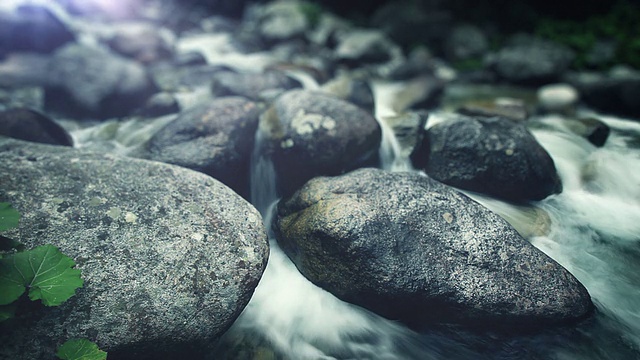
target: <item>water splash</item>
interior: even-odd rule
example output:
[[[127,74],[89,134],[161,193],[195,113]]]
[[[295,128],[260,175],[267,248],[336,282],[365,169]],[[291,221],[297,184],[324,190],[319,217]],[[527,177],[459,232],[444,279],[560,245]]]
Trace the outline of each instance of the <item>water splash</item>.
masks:
[[[412,171],[413,167],[408,157],[402,155],[402,150],[393,130],[385,120],[386,117],[398,116],[393,106],[394,95],[402,89],[402,86],[396,83],[387,83],[375,81],[370,84],[373,94],[375,103],[374,116],[380,125],[382,133],[381,143],[379,153],[381,164],[381,168],[391,171]]]

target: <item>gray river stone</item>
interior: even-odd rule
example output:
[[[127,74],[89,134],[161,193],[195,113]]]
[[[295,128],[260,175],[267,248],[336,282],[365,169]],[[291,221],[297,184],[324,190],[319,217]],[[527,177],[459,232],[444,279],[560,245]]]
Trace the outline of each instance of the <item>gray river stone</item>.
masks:
[[[64,128],[57,124],[54,120],[43,114],[34,110],[25,108],[14,108],[0,112],[0,135],[2,135],[18,139],[46,144],[69,146],[73,146],[73,140],[70,134]]]
[[[268,243],[260,215],[252,206],[228,188],[212,178],[194,171],[161,163],[92,153],[75,149],[5,139],[0,141],[0,201],[11,203],[22,215],[18,229],[6,231],[2,235],[19,241],[29,248],[51,243],[74,260],[84,279],[84,286],[68,301],[57,307],[45,307],[35,304],[19,312],[17,318],[0,328],[0,359],[52,359],[56,346],[71,338],[87,338],[94,341],[114,359],[152,359],[201,358],[210,351],[215,341],[232,323],[247,304],[265,268],[268,255]]]
[[[482,193],[513,202],[524,202],[534,200],[542,200],[548,196],[562,191],[562,184],[552,158],[527,129],[523,123],[513,121],[500,117],[485,118],[481,117],[474,118],[461,115],[454,119],[437,124],[429,128],[422,142],[413,154],[414,164],[435,179],[449,185],[463,189]]]
[[[381,128],[373,116],[363,109],[353,104],[324,93],[305,90],[294,90],[283,94],[263,116],[260,121],[260,132],[264,138],[258,145],[260,153],[270,155],[273,160],[278,179],[278,187],[281,194],[290,194],[311,178],[321,175],[337,175],[367,165],[374,165],[378,163],[378,150],[381,139]]]
[[[244,196],[248,196],[249,186],[250,159],[254,144],[255,135],[261,109],[256,103],[240,97],[227,97],[216,99],[207,104],[200,105],[183,112],[176,119],[160,130],[150,139],[147,145],[149,159],[186,167],[209,175],[217,179]]]
[[[129,115],[135,109],[144,104],[147,99],[157,91],[157,87],[143,66],[137,62],[114,54],[101,48],[72,44],[61,48],[54,54],[49,67],[49,81],[45,91],[45,105],[50,109],[59,111],[79,117],[92,117],[101,119]]]
[[[279,202],[274,223],[276,238],[285,252],[308,279],[341,299],[361,306],[391,319],[398,319],[418,327],[428,322],[460,323],[472,326],[527,330],[534,327],[565,323],[585,317],[593,308],[588,291],[565,269],[525,240],[503,219],[457,191],[418,173],[392,173],[377,169],[362,169],[337,177],[319,177],[310,181],[290,198]]]

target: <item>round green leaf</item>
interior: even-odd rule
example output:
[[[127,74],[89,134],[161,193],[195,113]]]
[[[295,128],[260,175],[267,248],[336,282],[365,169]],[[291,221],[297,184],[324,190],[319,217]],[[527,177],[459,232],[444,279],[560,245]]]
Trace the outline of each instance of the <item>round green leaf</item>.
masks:
[[[0,202],[0,231],[3,231],[17,227],[19,222],[20,216],[17,210],[16,210],[8,203]]]
[[[72,268],[75,264],[73,260],[63,254],[55,247],[51,245],[44,245],[28,251],[12,254],[0,259],[0,305],[8,304],[16,300],[29,288],[29,299],[34,300],[41,300],[45,306],[58,306],[75,294],[75,290],[83,286],[83,281],[80,276],[80,270]]]
[[[60,346],[57,351],[56,355],[59,359],[66,360],[105,360],[107,357],[107,353],[99,349],[96,344],[86,339],[71,339]]]

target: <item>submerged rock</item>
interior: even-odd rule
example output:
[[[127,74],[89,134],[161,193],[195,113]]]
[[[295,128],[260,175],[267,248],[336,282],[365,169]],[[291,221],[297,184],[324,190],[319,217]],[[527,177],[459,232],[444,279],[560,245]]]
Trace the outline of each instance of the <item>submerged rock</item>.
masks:
[[[0,135],[2,135],[18,139],[46,144],[69,146],[73,146],[73,140],[70,134],[62,127],[50,118],[34,110],[23,108],[15,108],[4,111],[0,111]]]
[[[307,278],[341,299],[364,307],[390,319],[398,319],[418,327],[428,322],[460,323],[472,326],[526,330],[578,320],[586,316],[593,308],[588,292],[569,272],[526,241],[503,219],[453,189],[417,173],[392,173],[376,169],[361,169],[335,178],[321,177],[311,180],[290,198],[279,202],[273,229],[279,244]]]
[[[135,61],[126,59],[108,52],[99,48],[73,44],[62,48],[55,53],[51,62],[49,70],[49,83],[45,92],[45,104],[48,108],[81,117],[95,117],[101,119],[127,115],[143,103],[158,90],[143,66]]]
[[[323,175],[337,175],[365,165],[377,164],[378,149],[381,139],[381,129],[376,120],[366,111],[357,106],[324,93],[304,90],[294,90],[281,95],[260,121],[260,132],[264,138],[261,153],[270,155],[274,162],[278,178],[279,193],[290,194],[312,177]]]
[[[74,260],[84,279],[84,286],[68,301],[57,307],[34,307],[18,312],[17,317],[0,327],[0,357],[8,359],[44,359],[52,357],[58,344],[70,338],[90,338],[115,359],[149,359],[202,358],[211,351],[215,341],[233,322],[248,302],[266,265],[268,253],[268,243],[260,215],[253,207],[228,188],[212,178],[187,169],[155,162],[92,153],[73,149],[0,139],[0,201],[9,202],[21,213],[20,228],[2,234],[19,241],[28,248],[51,243]]]
[[[215,96],[242,96],[255,101],[273,98],[277,95],[285,91],[303,86],[299,82],[279,71],[273,70],[269,70],[259,74],[249,73],[239,73],[231,71],[222,71],[214,74],[213,81],[211,86],[212,92]]]
[[[423,169],[433,178],[446,184],[468,190],[482,193],[510,201],[517,202],[543,199],[549,195],[561,192],[562,185],[552,159],[526,128],[524,124],[511,121],[501,117],[485,118],[474,118],[462,116],[436,125],[428,129],[421,146],[411,155],[416,167]]]
[[[238,97],[227,97],[214,100],[207,104],[197,106],[182,113],[176,119],[160,130],[150,139],[147,145],[149,159],[186,167],[209,175],[224,183],[243,196],[248,196],[249,190],[249,170],[250,162],[260,110],[257,104],[246,99]]]

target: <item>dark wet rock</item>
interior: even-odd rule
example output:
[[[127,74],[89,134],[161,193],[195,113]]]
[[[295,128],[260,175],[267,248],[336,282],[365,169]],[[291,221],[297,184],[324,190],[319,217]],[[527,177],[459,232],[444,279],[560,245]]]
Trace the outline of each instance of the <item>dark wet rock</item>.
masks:
[[[608,138],[611,131],[608,125],[601,121],[595,118],[582,118],[577,120],[567,119],[563,119],[567,128],[576,134],[586,138],[589,142],[598,147],[602,147]]]
[[[461,116],[454,119],[437,124],[429,129],[420,147],[412,156],[416,167],[425,170],[428,175],[437,180],[452,186],[489,195],[509,201],[520,202],[543,199],[549,195],[561,192],[562,185],[552,159],[526,128],[524,124],[498,117],[490,118],[474,118]]]
[[[378,161],[378,149],[381,139],[381,129],[376,120],[366,111],[350,103],[324,93],[304,90],[293,90],[282,95],[264,115],[260,123],[260,132],[264,138],[259,146],[264,149],[261,153],[270,155],[274,162],[278,178],[278,189],[281,194],[290,194],[312,177],[323,175],[336,175],[366,165],[375,165]]]
[[[177,100],[173,94],[165,92],[154,94],[146,103],[136,114],[147,117],[157,117],[179,112],[180,110],[180,106]]]
[[[466,24],[454,27],[452,31],[446,39],[444,47],[448,58],[453,61],[457,61],[482,57],[489,47],[488,39],[482,30],[474,25]]]
[[[557,81],[569,67],[574,57],[574,53],[569,49],[559,44],[544,40],[528,36],[517,36],[511,40],[509,44],[488,58],[488,64],[497,74],[500,78],[513,83],[534,84],[542,84]]]
[[[381,30],[396,42],[405,48],[409,48],[417,44],[426,44],[430,49],[440,50],[444,39],[451,33],[452,21],[451,14],[434,6],[430,6],[425,3],[419,4],[416,1],[400,1],[388,2],[385,6],[381,6],[374,14],[371,21],[372,26]]]
[[[0,112],[0,135],[33,142],[56,145],[69,146],[73,146],[73,141],[69,133],[52,119],[34,110],[23,108],[15,108]]]
[[[50,10],[44,6],[32,5],[21,5],[11,12],[0,11],[0,56],[8,52],[21,51],[44,53],[51,53],[63,45],[75,41],[75,36],[71,30]]]
[[[588,105],[601,111],[609,112],[615,114],[640,118],[640,82],[640,72],[632,71],[625,71],[619,74],[607,74],[585,72],[568,74],[564,80],[575,87],[579,92],[581,100]]]
[[[94,341],[114,359],[174,359],[180,357],[199,359],[210,353],[217,338],[226,331],[247,304],[265,267],[268,254],[268,243],[260,215],[253,207],[228,188],[210,177],[187,169],[160,163],[88,152],[75,149],[2,139],[0,147],[0,201],[10,202],[21,214],[19,228],[2,234],[18,240],[28,248],[46,244],[53,244],[74,260],[84,279],[84,286],[68,301],[57,307],[38,307],[19,313],[14,321],[0,328],[0,358],[21,360],[50,358],[59,344],[68,338],[87,338]]]
[[[525,102],[521,99],[500,97],[489,100],[481,101],[471,101],[463,105],[455,111],[458,113],[464,115],[470,116],[493,117],[497,116],[516,121],[525,121],[529,116],[530,111],[529,111]]]
[[[372,90],[368,82],[364,80],[352,78],[348,76],[340,76],[322,85],[322,90],[327,92],[339,98],[350,102],[372,113],[373,113],[375,105]]]
[[[153,160],[183,166],[212,176],[246,197],[249,192],[249,172],[250,160],[253,147],[260,109],[256,104],[246,99],[238,97],[228,97],[213,100],[209,103],[192,108],[181,113],[179,117],[157,132],[148,142],[148,157]]]
[[[392,58],[395,45],[386,37],[382,31],[365,29],[367,30],[354,30],[341,34],[338,40],[338,44],[335,53],[336,58],[340,61],[347,64],[360,66],[364,63],[379,63],[387,61]]]
[[[160,28],[155,25],[150,23],[135,22],[133,23],[119,23],[115,32],[112,37],[107,40],[107,44],[117,53],[145,64],[151,63],[170,58],[173,56],[173,40],[175,36],[166,28]]]
[[[225,96],[242,96],[252,100],[261,100],[273,98],[278,94],[302,86],[298,81],[277,70],[268,70],[260,74],[250,73],[239,73],[231,71],[224,71],[216,73],[213,77],[211,87],[213,95],[220,97]]]
[[[143,66],[132,60],[126,59],[98,48],[72,44],[60,49],[53,56],[49,69],[49,82],[45,94],[45,105],[50,109],[81,117],[109,118],[128,115],[136,108],[145,103],[148,98],[156,92],[157,88]]]
[[[436,181],[416,173],[393,173],[375,169],[362,169],[337,177],[319,177],[310,181],[290,198],[278,203],[274,229],[278,242],[305,277],[343,300],[359,305],[391,319],[397,319],[418,327],[428,322],[460,323],[473,326],[524,330],[575,321],[586,316],[593,308],[588,292],[569,272],[525,240],[503,219],[460,193]]]

